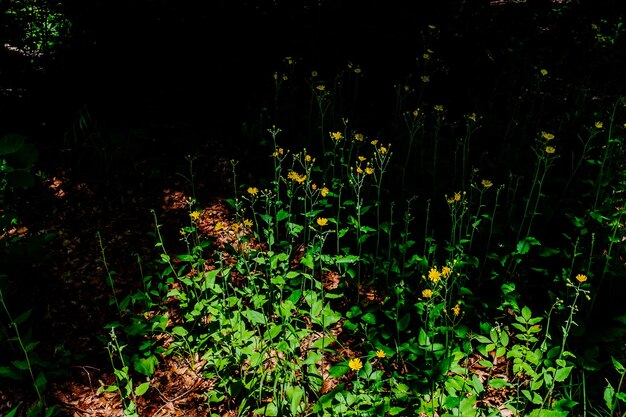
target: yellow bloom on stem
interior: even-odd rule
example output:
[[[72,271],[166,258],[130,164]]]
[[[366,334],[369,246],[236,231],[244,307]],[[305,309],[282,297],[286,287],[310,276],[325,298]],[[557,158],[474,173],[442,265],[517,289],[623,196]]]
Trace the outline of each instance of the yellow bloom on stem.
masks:
[[[316,89],[321,92],[325,91],[326,88],[325,85],[321,84],[316,86]]]
[[[442,277],[447,279],[451,274],[452,271],[450,267],[446,266],[444,266],[443,268],[442,266],[441,275],[444,276]]]
[[[429,270],[428,277],[428,278],[431,282],[436,283],[441,279],[441,273],[434,267],[433,267]]]
[[[459,316],[461,312],[461,308],[459,303],[457,303],[452,309],[452,311],[455,317],[457,317]]]
[[[387,151],[388,151],[386,147],[382,146],[381,146],[378,151],[382,154],[383,154],[383,155],[387,153]]]
[[[554,154],[556,150],[556,148],[552,146],[548,146],[545,148],[545,152],[549,154]]]
[[[599,129],[602,129],[603,127],[603,122],[599,121],[596,121],[595,123],[595,127]]]
[[[442,112],[444,111],[444,106],[442,105],[435,105],[434,108],[435,111]]]
[[[312,157],[310,155],[306,155],[305,158],[305,162],[310,163],[312,161]]]
[[[378,350],[376,353],[376,357],[381,358],[381,359],[386,357],[387,356],[385,352],[382,350]]]
[[[320,217],[316,219],[316,222],[319,226],[323,227],[327,225],[328,224],[328,220],[329,219]]]
[[[190,213],[190,217],[195,221],[196,219],[197,221],[201,214],[201,212],[199,211],[194,211]]]
[[[252,227],[253,225],[253,223],[251,219],[245,219],[244,221],[244,225],[248,227]]]
[[[490,180],[484,179],[481,182],[484,188],[490,188],[493,184]]]
[[[375,146],[378,142],[378,140],[372,140],[370,143]]]
[[[313,191],[317,190],[318,187],[317,186],[315,183],[312,183],[311,186],[312,190],[315,190]]]
[[[351,370],[356,371],[362,369],[363,365],[360,359],[358,358],[354,358],[349,361],[348,365]]]
[[[454,197],[454,201],[458,201],[457,202],[461,200],[461,192],[455,192]]]
[[[430,289],[424,289],[421,294],[423,298],[427,298],[427,299],[432,297],[433,295],[433,291]]]
[[[356,172],[359,174],[363,174],[363,169],[359,166],[356,167]]]
[[[544,139],[549,141],[554,139],[555,138],[554,134],[544,131],[541,132],[541,137]]]
[[[582,274],[577,274],[575,278],[579,283],[583,283],[587,281],[588,277],[586,275]]]
[[[372,175],[374,173],[374,169],[370,166],[368,165],[365,170],[365,173],[368,175]]]
[[[364,135],[361,133],[357,133],[354,135],[354,139],[360,142],[362,142],[364,139]]]
[[[430,77],[426,75],[424,75],[420,77],[421,81],[424,83],[429,83],[430,81]]]
[[[258,193],[258,189],[255,187],[249,187],[247,190],[248,194],[253,195],[251,196],[256,196]]]
[[[322,197],[326,197],[328,195],[329,191],[330,190],[326,187],[324,187],[320,190],[320,195],[321,193]]]
[[[419,114],[420,109],[419,108],[417,109],[412,111],[412,113],[413,117],[417,118]]]
[[[358,160],[362,162],[366,160],[366,157],[362,156],[358,156]]]
[[[548,73],[549,72],[545,69],[541,69],[540,72],[540,73],[542,76],[546,76]]]
[[[339,131],[335,132],[331,132],[330,135],[333,140],[337,141],[343,138],[343,134]]]

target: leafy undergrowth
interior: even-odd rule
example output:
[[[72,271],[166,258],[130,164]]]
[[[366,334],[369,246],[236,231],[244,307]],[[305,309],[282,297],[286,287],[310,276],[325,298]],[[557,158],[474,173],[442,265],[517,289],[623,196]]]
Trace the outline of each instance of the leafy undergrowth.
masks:
[[[57,278],[39,291],[50,291],[49,314],[70,310],[65,322],[54,319],[60,333],[40,345],[29,330],[29,299],[17,304],[20,295],[0,293],[7,325],[3,327],[10,359],[1,376],[35,390],[34,401],[10,386],[2,394],[14,398],[1,411],[5,413],[93,415],[304,416],[519,416],[620,415],[624,412],[625,312],[617,294],[624,294],[624,227],[626,101],[622,95],[596,91],[554,59],[549,69],[523,61],[525,42],[518,39],[510,45],[510,58],[498,57],[502,73],[469,101],[445,99],[449,73],[444,50],[439,51],[442,29],[431,23],[421,28],[416,70],[379,99],[366,96],[368,68],[351,62],[331,76],[287,56],[281,68],[266,75],[273,94],[257,122],[245,125],[249,141],[257,143],[252,161],[228,160],[229,187],[221,198],[208,199],[197,179],[196,156],[188,156],[189,168],[176,192],[142,188],[101,205],[88,184],[66,188],[67,179],[41,174],[48,199],[38,203],[51,211],[32,235],[46,240],[49,232],[57,235],[56,264],[45,276]],[[611,37],[597,36],[604,29],[594,22],[583,49],[611,54]],[[5,174],[15,155],[31,148],[15,138],[0,142]],[[17,218],[2,236],[17,242],[30,236]],[[98,364],[81,362],[80,350],[99,348]],[[70,367],[74,379],[58,382],[57,371]],[[4,175],[3,190],[10,194],[10,175]],[[86,328],[92,331],[87,340],[80,340]],[[379,101],[393,110],[381,113]],[[94,352],[81,352],[92,361]]]

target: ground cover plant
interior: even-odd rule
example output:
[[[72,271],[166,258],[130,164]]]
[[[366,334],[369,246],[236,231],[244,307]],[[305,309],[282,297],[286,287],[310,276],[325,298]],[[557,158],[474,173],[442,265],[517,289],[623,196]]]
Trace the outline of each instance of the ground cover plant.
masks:
[[[179,175],[189,191],[178,200],[179,217],[165,226],[161,209],[145,212],[154,228],[143,230],[154,247],[148,256],[138,256],[131,286],[112,265],[115,248],[102,229],[93,234],[99,275],[109,289],[111,317],[100,336],[112,374],[94,383],[93,394],[117,403],[117,415],[175,415],[177,406],[193,392],[193,415],[228,416],[610,416],[626,414],[625,374],[624,252],[626,95],[598,90],[556,60],[540,64],[523,60],[524,42],[510,44],[510,57],[487,58],[504,62],[489,82],[472,73],[465,82],[481,81],[480,90],[454,99],[450,92],[450,63],[440,39],[445,29],[428,21],[419,28],[415,65],[402,79],[386,80],[386,94],[370,96],[369,66],[355,61],[324,69],[296,56],[285,57],[265,74],[266,101],[258,119],[245,121],[245,141],[256,150],[253,159],[226,159],[228,176],[219,210],[201,194],[197,154],[189,155]],[[9,346],[10,362],[0,368],[1,376],[33,387],[36,398],[29,407],[21,404],[7,410],[7,415],[53,415],[69,408],[47,405],[45,391],[58,369],[42,358],[28,328],[30,312],[9,299],[1,286],[2,340]],[[23,151],[34,157],[23,137],[11,136],[0,140],[3,204],[12,191],[12,172],[28,174],[33,162],[15,166],[11,158]],[[608,22],[599,21],[585,31],[590,50],[610,53],[621,32],[607,32]],[[22,239],[14,228],[3,210],[7,238]],[[179,396],[166,394],[167,384],[188,386]],[[567,6],[555,6],[554,13],[566,13]]]

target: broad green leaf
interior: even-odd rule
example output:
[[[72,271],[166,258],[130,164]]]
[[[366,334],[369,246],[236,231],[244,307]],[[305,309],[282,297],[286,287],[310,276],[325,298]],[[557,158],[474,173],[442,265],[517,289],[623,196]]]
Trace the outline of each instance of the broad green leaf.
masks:
[[[409,325],[411,317],[410,313],[408,313],[398,320],[396,324],[397,326],[397,330],[402,332],[403,331],[407,329]]]
[[[369,312],[365,314],[360,318],[363,320],[363,321],[371,325],[375,325],[377,321],[376,318],[376,317],[373,313]]]
[[[266,324],[266,316],[259,312],[254,310],[249,309],[242,312],[242,315],[246,318],[253,324]]]
[[[136,387],[135,391],[135,395],[137,396],[141,396],[146,393],[150,386],[150,382],[144,382]]]
[[[573,366],[568,366],[570,367],[559,368],[556,372],[555,377],[555,381],[560,382],[562,382],[566,380],[573,368]]]

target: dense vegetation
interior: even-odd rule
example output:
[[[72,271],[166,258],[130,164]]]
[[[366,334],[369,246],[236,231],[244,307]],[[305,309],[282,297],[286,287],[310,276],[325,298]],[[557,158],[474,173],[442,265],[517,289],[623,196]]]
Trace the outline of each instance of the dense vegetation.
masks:
[[[174,2],[126,3],[123,10],[96,2],[14,0],[2,23],[10,38],[4,49],[0,190],[0,320],[1,326],[0,411],[6,415],[87,415],[87,411],[56,395],[75,367],[100,369],[90,396],[108,401],[110,415],[177,415],[178,410],[209,416],[626,416],[625,198],[626,194],[626,110],[623,19],[607,1],[590,5],[574,2],[494,2],[477,7],[461,2],[412,9],[373,1],[355,7],[347,2],[292,5],[230,2],[195,11]],[[93,196],[60,219],[64,182],[79,184],[72,193]],[[175,207],[160,204],[166,189],[178,189]],[[70,295],[62,291],[81,274]],[[168,395],[167,385],[185,388]],[[247,34],[242,44],[233,30]]]

